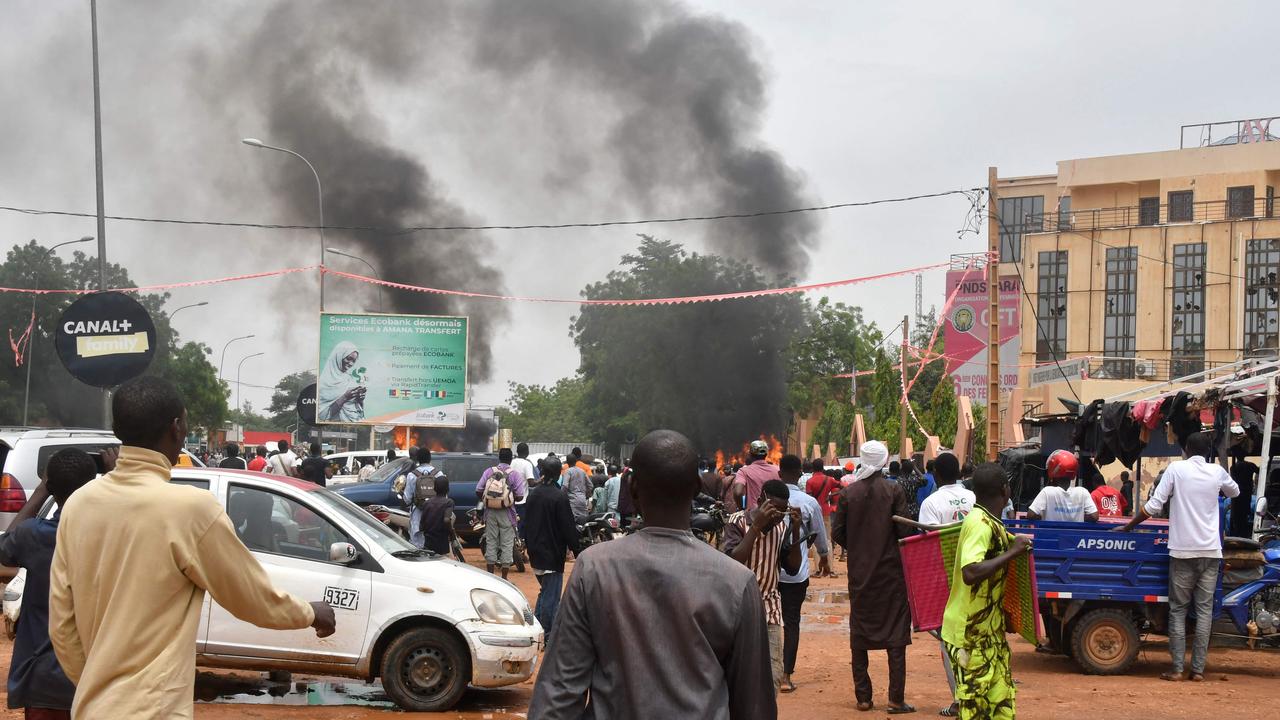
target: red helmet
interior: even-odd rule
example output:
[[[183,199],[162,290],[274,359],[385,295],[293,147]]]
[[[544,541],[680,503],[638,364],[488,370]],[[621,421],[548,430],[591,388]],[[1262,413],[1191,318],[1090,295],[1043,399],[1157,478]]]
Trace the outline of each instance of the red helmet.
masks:
[[[1049,456],[1046,466],[1047,477],[1051,480],[1059,480],[1067,478],[1073,478],[1077,476],[1079,463],[1073,452],[1063,449],[1054,452]]]

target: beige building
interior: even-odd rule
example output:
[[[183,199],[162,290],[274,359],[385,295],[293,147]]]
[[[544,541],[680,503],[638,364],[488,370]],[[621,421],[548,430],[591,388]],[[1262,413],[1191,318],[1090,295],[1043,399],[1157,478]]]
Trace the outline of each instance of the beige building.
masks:
[[[1011,411],[1036,408],[1042,412],[1062,412],[1058,397],[1071,394],[1061,383],[1032,382],[1034,366],[1066,362],[1071,375],[1086,373],[1090,380],[1071,383],[1085,401],[1216,367],[1248,357],[1276,353],[1280,343],[1280,222],[1275,212],[1275,188],[1280,185],[1280,141],[1268,132],[1267,121],[1240,121],[1234,134],[1208,145],[1137,154],[1059,161],[1056,174],[1001,178],[998,183],[1002,275],[1021,274],[1025,291],[1021,316],[1021,390]]]

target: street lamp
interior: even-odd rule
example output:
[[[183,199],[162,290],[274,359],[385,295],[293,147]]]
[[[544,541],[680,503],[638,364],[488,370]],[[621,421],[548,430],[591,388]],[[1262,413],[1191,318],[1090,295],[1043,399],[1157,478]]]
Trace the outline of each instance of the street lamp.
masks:
[[[312,172],[317,185],[319,217],[320,263],[321,268],[320,277],[320,291],[319,300],[320,312],[324,311],[324,276],[323,269],[325,261],[324,219],[323,210],[323,191],[319,176],[313,165],[303,156],[295,151],[280,147],[269,145],[256,138],[243,138],[242,143],[255,148],[272,150],[289,154],[302,160]]]
[[[375,267],[363,258],[332,247],[328,247],[326,252],[335,254],[356,260],[366,265],[370,270],[378,281],[382,279]],[[383,291],[383,286],[378,284],[379,302],[379,312],[384,312]]]
[[[223,374],[222,370],[225,362],[225,356],[228,346],[237,341],[256,337],[255,333],[243,336],[233,338],[225,343],[221,354],[219,368],[219,373],[218,375],[220,381]]]
[[[236,410],[240,412],[240,371],[245,361],[252,358],[264,355],[264,352],[258,352],[244,357],[240,362],[237,369],[236,382]]]
[[[182,310],[190,308],[207,306],[209,304],[206,300],[198,303],[181,306],[169,314],[170,324],[175,316]]]
[[[26,370],[22,424],[26,427],[28,420],[28,412],[30,388],[31,367],[34,354],[35,340],[34,334],[35,328],[36,305],[39,293],[32,293],[32,303],[31,310],[33,321],[32,333],[29,337],[27,345]],[[94,237],[86,236],[79,239],[55,244],[46,250],[42,256],[39,264],[42,265],[44,260],[54,253],[57,248],[68,245],[94,241]],[[38,267],[32,270],[32,289],[37,290],[39,285],[37,271]]]

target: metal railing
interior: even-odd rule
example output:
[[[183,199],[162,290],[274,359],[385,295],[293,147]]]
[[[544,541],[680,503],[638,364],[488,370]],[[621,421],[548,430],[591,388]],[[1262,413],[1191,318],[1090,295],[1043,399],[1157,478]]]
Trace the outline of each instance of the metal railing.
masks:
[[[1215,222],[1276,217],[1276,200],[1274,196],[1249,199],[1203,201],[1186,203],[1160,204],[1046,212],[1026,215],[1020,227],[1021,233],[1058,232],[1153,226],[1180,223]]]
[[[1111,379],[1167,381],[1228,366],[1238,362],[1237,360],[1228,361],[1210,360],[1191,355],[1184,355],[1171,358],[1160,358],[1090,357],[1088,375],[1092,379]]]
[[[1242,144],[1280,140],[1270,130],[1271,123],[1280,116],[1273,117],[1212,122],[1184,125],[1180,126],[1180,148],[1186,149],[1189,130],[1197,142],[1189,147],[1203,147]]]

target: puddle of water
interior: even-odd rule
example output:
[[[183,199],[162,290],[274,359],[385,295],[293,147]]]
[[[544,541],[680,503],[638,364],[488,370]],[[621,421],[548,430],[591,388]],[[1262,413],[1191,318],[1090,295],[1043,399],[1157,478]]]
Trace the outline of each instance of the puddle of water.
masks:
[[[275,682],[265,679],[198,673],[196,685],[196,701],[219,704],[242,704],[296,706],[357,706],[392,709],[397,706],[387,698],[380,684],[370,684],[357,681],[341,681]]]
[[[850,602],[850,596],[848,590],[812,590],[807,595],[806,601],[810,602],[826,604],[846,604]]]

